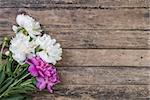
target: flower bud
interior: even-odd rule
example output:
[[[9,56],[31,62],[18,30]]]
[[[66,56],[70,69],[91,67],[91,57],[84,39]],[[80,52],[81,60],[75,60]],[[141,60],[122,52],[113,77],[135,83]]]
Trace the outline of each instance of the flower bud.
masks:
[[[7,57],[9,55],[10,51],[6,51],[5,54]]]
[[[10,40],[9,39],[8,37],[4,37],[4,40],[5,42]]]

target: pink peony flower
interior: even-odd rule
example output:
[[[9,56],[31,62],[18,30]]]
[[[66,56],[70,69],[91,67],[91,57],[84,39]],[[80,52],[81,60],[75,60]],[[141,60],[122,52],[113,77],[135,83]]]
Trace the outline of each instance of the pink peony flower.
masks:
[[[26,61],[29,65],[30,65],[28,69],[28,70],[32,76],[36,77],[37,82],[36,83],[37,89],[38,87],[41,91],[42,90],[46,88],[48,89],[51,94],[53,92],[52,87],[56,84],[60,82],[60,81],[57,74],[56,69],[52,64],[49,64],[44,61],[39,57],[33,57],[29,59]]]

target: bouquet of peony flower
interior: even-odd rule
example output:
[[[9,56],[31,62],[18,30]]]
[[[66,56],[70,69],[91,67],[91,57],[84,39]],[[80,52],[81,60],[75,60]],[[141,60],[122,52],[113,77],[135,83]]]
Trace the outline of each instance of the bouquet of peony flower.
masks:
[[[59,43],[56,43],[56,40],[51,38],[49,35],[43,33],[41,29],[40,24],[36,20],[29,16],[24,14],[21,14],[16,17],[16,21],[18,25],[18,26],[13,25],[12,29],[15,33],[15,37],[11,39],[5,37],[2,44],[1,43],[0,62],[0,100],[25,100],[25,99],[29,100],[30,93],[32,93],[38,90],[48,89],[49,93],[53,93],[52,87],[58,83],[60,82],[56,69],[54,65],[55,65],[57,61],[61,60],[62,50]]]

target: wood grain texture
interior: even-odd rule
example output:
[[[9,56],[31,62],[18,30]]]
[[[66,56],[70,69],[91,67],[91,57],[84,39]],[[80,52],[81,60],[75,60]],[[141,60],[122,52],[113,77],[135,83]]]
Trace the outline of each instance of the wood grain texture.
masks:
[[[10,28],[12,24],[15,24],[15,18],[18,12],[21,13],[21,12],[25,12],[38,20],[43,26],[46,30],[50,30],[55,29],[55,30],[60,29],[74,29],[90,30],[95,29],[93,30],[102,29],[129,29],[136,30],[134,29],[142,30],[140,29],[149,30],[150,26],[149,21],[149,13],[148,9],[136,9],[138,8],[132,9],[86,9],[88,10],[80,9],[34,9],[14,8],[3,8],[5,9],[0,9],[0,14],[1,12],[0,19],[0,31],[4,30],[8,30],[12,29]]]
[[[59,29],[55,30],[48,30],[47,33],[51,35],[51,37],[56,39],[62,46],[63,48],[67,48],[67,49],[71,48],[71,49],[75,48],[82,49],[90,49],[88,48],[95,49],[103,49],[101,48],[110,49],[117,49],[121,48],[126,49],[150,49],[150,31],[134,31],[116,30],[64,30]],[[0,40],[1,42],[4,36],[8,36],[11,37],[15,35],[13,32],[14,31],[1,31],[0,36]]]
[[[55,93],[54,94],[50,94],[47,92],[41,93],[41,92],[36,94],[33,99],[34,100],[149,100],[150,90],[148,85],[61,85],[56,88],[58,89],[55,89]]]
[[[61,81],[61,84],[66,85],[150,85],[150,69],[148,68],[139,68],[121,67],[57,67],[57,69],[59,73]]]
[[[95,7],[100,8],[117,7],[149,7],[149,0],[6,0],[8,1],[4,0],[0,0],[0,7],[34,7],[38,8],[39,7],[54,7],[52,8],[59,7],[57,8],[72,7],[70,8],[75,7],[75,8],[79,7],[82,8],[87,7],[85,8],[90,7],[90,8]]]
[[[46,32],[50,34],[54,38],[62,45],[63,51],[63,59],[56,66],[61,79],[61,83],[54,87],[54,94],[50,94],[47,92],[40,92],[33,94],[33,100],[150,100],[150,32],[150,15],[149,11],[150,5],[150,0],[0,0],[0,42],[5,35],[10,36],[14,35],[11,29],[11,25],[15,24],[15,19],[16,15],[20,13],[24,13],[28,14],[33,17],[42,24],[42,26]]]
[[[63,58],[65,58],[61,61],[60,61],[58,65],[61,66],[135,66],[139,67],[144,66],[149,66],[150,64],[150,51],[148,50],[131,50],[113,49],[107,50],[109,49],[64,49],[63,52]]]

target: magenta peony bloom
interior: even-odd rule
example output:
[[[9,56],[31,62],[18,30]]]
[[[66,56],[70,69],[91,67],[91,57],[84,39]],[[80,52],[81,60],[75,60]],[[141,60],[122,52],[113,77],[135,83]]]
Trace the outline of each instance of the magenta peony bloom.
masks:
[[[34,57],[29,59],[28,58],[27,63],[31,66],[29,66],[28,70],[32,76],[36,77],[37,82],[36,83],[37,89],[38,87],[41,91],[42,90],[46,88],[48,89],[51,94],[53,92],[52,87],[56,84],[60,82],[57,74],[56,69],[52,64],[49,64],[43,61],[41,58],[37,57]]]

